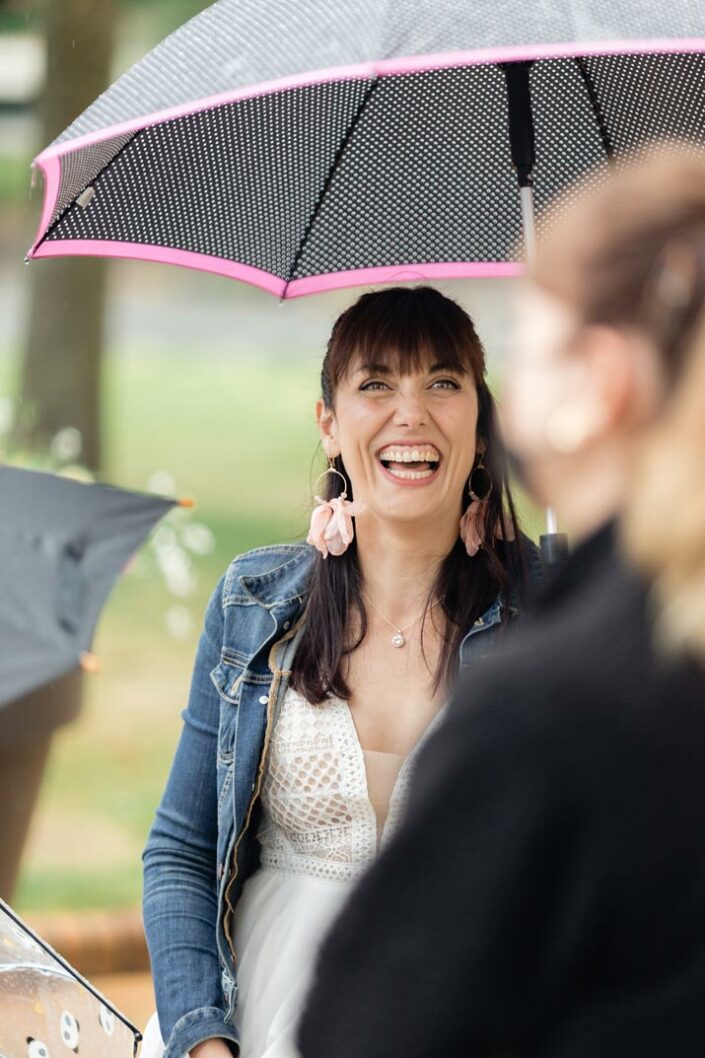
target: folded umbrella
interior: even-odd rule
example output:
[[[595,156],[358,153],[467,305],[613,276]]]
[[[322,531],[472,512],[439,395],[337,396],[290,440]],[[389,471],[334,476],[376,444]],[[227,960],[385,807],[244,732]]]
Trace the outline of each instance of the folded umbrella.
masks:
[[[21,920],[10,907],[0,900],[0,1058],[60,1058],[70,1053],[88,1058],[134,1058],[141,1037],[136,1028],[93,987]]]
[[[0,465],[0,707],[75,667],[89,649],[99,614],[118,575],[155,524],[178,501],[97,484],[85,484],[50,474]]]

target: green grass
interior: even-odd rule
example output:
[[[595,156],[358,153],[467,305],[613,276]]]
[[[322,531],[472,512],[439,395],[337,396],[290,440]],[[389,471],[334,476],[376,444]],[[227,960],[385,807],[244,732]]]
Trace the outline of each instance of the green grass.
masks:
[[[99,866],[93,869],[80,866],[74,869],[64,868],[54,869],[49,878],[45,870],[28,864],[23,872],[18,896],[14,901],[14,906],[23,911],[38,912],[61,910],[83,910],[88,909],[138,907],[141,901],[141,876],[134,863],[131,861],[107,871]]]
[[[27,201],[30,196],[31,186],[30,160],[25,156],[12,154],[8,155],[1,154],[0,159],[0,206],[9,205],[18,205]]]

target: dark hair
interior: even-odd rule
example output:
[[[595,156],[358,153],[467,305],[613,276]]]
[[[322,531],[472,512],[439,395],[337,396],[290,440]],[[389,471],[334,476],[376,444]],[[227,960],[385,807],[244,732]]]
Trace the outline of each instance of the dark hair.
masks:
[[[485,377],[485,353],[469,315],[456,303],[433,288],[409,288],[397,287],[363,295],[337,319],[332,330],[321,372],[321,389],[325,406],[334,408],[336,389],[354,364],[366,366],[386,360],[402,374],[421,369],[429,362],[442,362],[448,369],[471,375],[477,388],[479,410],[477,432],[484,444],[483,460],[493,479],[486,516],[485,544],[474,557],[469,557],[460,538],[442,562],[426,605],[420,634],[434,599],[439,599],[445,623],[444,645],[435,676],[436,688],[451,681],[457,669],[458,650],[462,637],[502,591],[523,578],[519,526],[507,482],[507,468],[496,425],[494,402]],[[309,701],[321,703],[330,694],[346,699],[351,695],[342,673],[341,660],[363,642],[368,628],[356,539],[342,556],[325,559],[317,554],[311,578],[305,625],[293,664],[292,683]],[[333,464],[347,482],[328,474],[325,498],[330,499],[346,490],[350,500],[354,492],[341,457]],[[351,613],[359,615],[359,638],[350,641]],[[495,539],[494,527],[499,523],[505,540],[515,537],[515,544]]]

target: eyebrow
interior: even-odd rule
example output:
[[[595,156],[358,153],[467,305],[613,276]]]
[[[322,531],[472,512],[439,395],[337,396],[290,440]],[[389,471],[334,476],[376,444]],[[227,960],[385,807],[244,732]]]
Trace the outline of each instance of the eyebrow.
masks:
[[[374,374],[388,375],[392,373],[392,369],[387,364],[376,364],[372,363],[358,368],[358,371],[367,372]],[[457,367],[449,363],[438,362],[432,365],[428,370],[429,374],[441,371],[450,371],[454,373],[461,373]]]

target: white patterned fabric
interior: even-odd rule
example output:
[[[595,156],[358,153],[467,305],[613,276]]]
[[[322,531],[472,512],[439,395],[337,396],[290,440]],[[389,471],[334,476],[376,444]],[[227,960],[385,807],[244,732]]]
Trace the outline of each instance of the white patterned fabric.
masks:
[[[419,747],[441,718],[439,713],[414,750],[402,763],[394,783],[389,782],[393,763],[387,760],[382,782],[374,767],[367,771],[371,756],[361,748],[348,703],[336,697],[317,707],[289,687],[273,731],[262,794],[263,822],[258,836],[262,847],[261,867],[247,880],[235,911],[233,938],[238,961],[238,1002],[234,1020],[240,1034],[241,1058],[295,1058],[296,1024],[307,992],[320,943],[345,901],[357,877],[374,859],[380,843],[388,840],[402,819],[414,760]],[[379,833],[377,817],[387,816]]]
[[[191,19],[134,65],[59,136],[56,142],[64,142],[120,122],[217,93],[311,70],[400,56],[541,42],[618,40],[633,37],[659,39],[703,36],[702,0],[586,0],[564,3],[548,0],[520,4],[514,0],[484,0],[355,0],[354,4],[335,3],[328,0],[219,0]]]
[[[262,848],[261,863],[288,873],[344,881],[357,877],[375,856],[378,846],[377,816],[369,795],[364,753],[360,745],[348,703],[333,697],[324,705],[313,705],[292,688],[288,688],[273,732],[262,795],[264,818],[258,837]],[[415,752],[403,763],[391,794],[387,818],[380,839],[385,842],[400,820],[408,787],[409,774]]]

